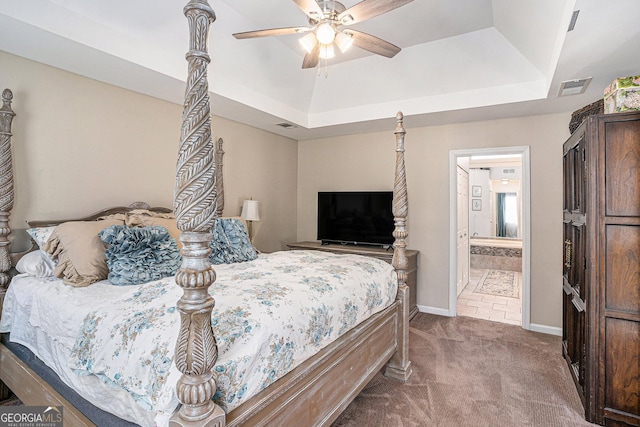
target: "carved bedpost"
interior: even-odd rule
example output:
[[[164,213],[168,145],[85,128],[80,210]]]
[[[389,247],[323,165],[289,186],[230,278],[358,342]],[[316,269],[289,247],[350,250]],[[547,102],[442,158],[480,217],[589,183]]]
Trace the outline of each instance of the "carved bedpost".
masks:
[[[215,218],[216,204],[216,190],[214,152],[211,134],[211,123],[207,76],[207,66],[210,61],[207,51],[209,27],[215,20],[215,13],[205,0],[190,0],[183,10],[189,22],[190,40],[189,51],[186,56],[188,63],[188,75],[176,176],[174,208],[182,246],[182,264],[176,275],[176,282],[183,290],[183,294],[177,305],[181,318],[181,325],[175,352],[175,364],[182,374],[176,385],[176,394],[182,405],[178,413],[173,416],[170,422],[171,426],[225,426],[225,415],[223,410],[211,401],[217,387],[212,373],[217,357],[217,346],[211,325],[211,313],[215,303],[208,290],[215,280],[215,271],[209,261],[211,233]]]
[[[5,89],[2,94],[2,100],[3,104],[0,110],[0,295],[0,310],[6,286],[10,283],[10,278],[8,273],[11,268],[11,262],[9,254],[9,243],[8,236],[11,232],[9,225],[9,219],[10,213],[13,208],[14,198],[14,182],[12,165],[11,144],[11,139],[12,135],[11,131],[12,121],[15,114],[11,108],[11,104],[13,97],[11,90]]]
[[[216,203],[217,201],[216,215],[215,213],[216,218],[223,216],[224,204],[225,200],[224,199],[223,171],[223,160],[224,152],[222,147],[223,145],[223,138],[218,138],[216,145],[215,157],[216,171]]]
[[[12,135],[11,131],[12,121],[15,114],[11,108],[11,103],[13,96],[11,90],[5,89],[2,94],[2,98],[3,104],[0,108],[0,315],[7,287],[10,281],[9,272],[11,268],[11,262],[9,252],[10,244],[8,237],[11,232],[9,225],[9,219],[10,213],[13,207],[14,197],[13,176],[11,146],[11,139]],[[4,383],[0,382],[0,400],[9,398],[10,390]]]
[[[401,302],[400,313],[402,319],[398,325],[398,347],[396,352],[389,362],[385,371],[385,375],[405,382],[413,372],[409,358],[409,289],[406,284],[408,265],[409,261],[406,255],[406,238],[408,234],[406,227],[406,219],[408,211],[408,204],[404,152],[404,137],[406,132],[403,126],[403,113],[397,112],[397,126],[395,131],[396,141],[396,164],[393,197],[393,210],[395,226],[393,234],[395,240],[392,264],[396,271],[398,280],[398,294],[397,299]]]

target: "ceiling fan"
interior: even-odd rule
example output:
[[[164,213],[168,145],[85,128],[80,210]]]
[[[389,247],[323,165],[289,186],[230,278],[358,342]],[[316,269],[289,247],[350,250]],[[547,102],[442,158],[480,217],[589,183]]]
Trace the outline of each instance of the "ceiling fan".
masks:
[[[293,0],[307,16],[309,21],[309,26],[303,27],[294,27],[276,28],[236,33],[232,35],[238,39],[308,33],[299,40],[306,52],[301,68],[313,68],[318,65],[320,58],[327,59],[335,56],[334,41],[343,54],[352,44],[373,53],[391,58],[400,52],[401,48],[372,35],[346,27],[388,12],[409,3],[414,0],[364,0],[347,9],[344,5],[334,0]]]

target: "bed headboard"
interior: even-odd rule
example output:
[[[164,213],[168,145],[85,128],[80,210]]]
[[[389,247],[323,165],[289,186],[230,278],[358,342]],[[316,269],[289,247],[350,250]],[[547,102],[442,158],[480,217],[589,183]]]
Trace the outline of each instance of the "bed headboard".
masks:
[[[70,219],[42,220],[27,221],[28,227],[44,227],[55,226],[68,221],[94,221],[102,217],[122,213],[128,213],[140,209],[147,210],[158,213],[171,213],[172,209],[164,207],[150,207],[150,205],[145,202],[134,202],[128,206],[114,207],[101,210],[85,217]]]

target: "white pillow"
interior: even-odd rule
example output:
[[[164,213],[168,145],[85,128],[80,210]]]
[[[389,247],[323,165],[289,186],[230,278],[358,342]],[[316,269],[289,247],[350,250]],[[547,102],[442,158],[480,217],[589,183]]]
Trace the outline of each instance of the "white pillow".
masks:
[[[36,250],[26,254],[20,259],[16,265],[16,270],[20,273],[26,273],[32,276],[39,277],[39,278],[52,276],[54,267],[47,253],[41,250]]]
[[[56,226],[49,226],[47,227],[32,228],[25,230],[32,238],[36,243],[41,250],[44,246],[53,232]]]
[[[44,249],[46,243],[52,234],[56,227],[57,226],[50,226],[46,227],[30,228],[25,231],[30,235],[32,239],[43,252],[43,253],[47,258],[50,265],[51,263],[54,267],[57,265],[57,261],[54,261],[48,253]]]

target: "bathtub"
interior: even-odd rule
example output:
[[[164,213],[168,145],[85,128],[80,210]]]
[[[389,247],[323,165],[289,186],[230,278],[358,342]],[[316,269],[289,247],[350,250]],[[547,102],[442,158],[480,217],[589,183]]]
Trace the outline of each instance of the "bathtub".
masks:
[[[470,246],[470,267],[477,269],[490,269],[514,271],[522,272],[522,239],[499,238],[471,237],[469,242]]]
[[[483,237],[470,237],[470,245],[481,246],[486,247],[509,248],[522,248],[522,239],[503,238]]]

